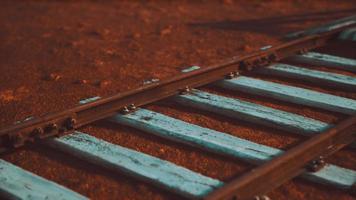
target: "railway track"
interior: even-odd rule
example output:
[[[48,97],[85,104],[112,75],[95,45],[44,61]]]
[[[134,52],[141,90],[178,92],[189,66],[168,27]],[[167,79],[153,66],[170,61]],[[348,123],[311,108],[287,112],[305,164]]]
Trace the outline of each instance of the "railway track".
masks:
[[[356,22],[356,15],[320,27],[289,35],[289,41],[280,45],[263,47],[260,51],[241,57],[234,57],[220,64],[201,69],[195,67],[184,70],[181,75],[161,82],[154,82],[138,89],[105,98],[95,97],[81,101],[79,106],[60,112],[28,119],[0,130],[0,151],[4,153],[32,142],[48,146],[118,173],[124,173],[135,178],[143,180],[183,197],[195,199],[269,199],[264,194],[296,176],[300,176],[309,181],[325,184],[342,189],[346,192],[355,192],[356,178],[356,171],[324,162],[325,158],[346,146],[355,148],[356,116],[356,100],[303,88],[262,80],[244,74],[256,73],[309,81],[314,83],[349,91],[356,91],[356,76],[349,76],[281,63],[286,59],[297,63],[320,64],[356,73],[356,60],[314,52],[312,50],[338,40],[352,38],[352,29]],[[173,141],[205,150],[239,159],[257,166],[253,170],[227,183],[200,174],[172,163],[137,151],[113,144],[79,131],[80,127],[104,119]],[[253,142],[248,140],[179,120],[141,107],[168,97],[177,104],[205,111],[230,118],[270,127],[291,133],[303,135],[310,138],[286,151]],[[13,199],[86,199],[86,197],[22,169],[0,159],[0,193],[4,198]],[[229,90],[263,96],[285,102],[313,107],[347,115],[346,119],[337,124],[330,124],[300,115],[237,99],[223,96],[204,91],[198,88],[209,85]]]

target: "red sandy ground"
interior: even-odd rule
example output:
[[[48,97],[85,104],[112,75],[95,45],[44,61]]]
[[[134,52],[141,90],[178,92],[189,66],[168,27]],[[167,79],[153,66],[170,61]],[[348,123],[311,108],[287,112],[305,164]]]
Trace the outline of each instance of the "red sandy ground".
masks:
[[[250,52],[266,45],[281,43],[280,37],[288,32],[302,29],[344,16],[354,14],[356,9],[356,1],[233,1],[228,1],[93,1],[68,1],[64,2],[52,1],[1,1],[0,5],[0,123],[2,127],[32,115],[36,116],[74,106],[81,99],[97,95],[106,96],[140,86],[145,80],[154,78],[163,79],[176,75],[181,69],[192,65],[207,66],[229,57]],[[94,199],[180,199],[182,198],[121,174],[116,175],[54,150],[32,145],[13,152],[1,155],[1,158]],[[205,152],[155,137],[137,130],[104,122],[98,122],[93,125],[84,127],[82,131],[114,143],[118,144],[165,159],[208,176],[227,181],[249,170],[251,166],[237,160]],[[263,127],[177,106],[168,101],[163,101],[148,107],[183,120],[252,140],[259,143],[286,149],[304,140],[304,138],[269,128]],[[273,199],[353,199],[349,194],[340,190],[296,179],[267,194]],[[346,117],[343,115],[239,93],[233,93],[209,87],[209,91],[243,99],[319,119],[323,121],[335,123]],[[356,99],[356,94],[313,85],[298,81],[259,76],[264,79],[287,83]],[[330,162],[356,170],[356,152],[345,149],[330,158]],[[355,44],[348,42],[321,50],[356,59]]]

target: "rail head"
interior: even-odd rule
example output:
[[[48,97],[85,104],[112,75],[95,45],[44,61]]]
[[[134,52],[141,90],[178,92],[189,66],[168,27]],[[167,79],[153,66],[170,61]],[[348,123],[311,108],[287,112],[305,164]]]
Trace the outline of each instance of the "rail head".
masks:
[[[309,170],[314,171],[320,170],[323,166],[323,159],[356,140],[356,116],[351,116],[334,127],[309,139],[302,143],[292,148],[285,153],[241,176],[235,179],[226,185],[216,190],[205,198],[207,200],[216,200],[229,199],[248,200],[252,199],[256,196],[263,195],[287,181]],[[351,190],[355,188],[350,188]]]

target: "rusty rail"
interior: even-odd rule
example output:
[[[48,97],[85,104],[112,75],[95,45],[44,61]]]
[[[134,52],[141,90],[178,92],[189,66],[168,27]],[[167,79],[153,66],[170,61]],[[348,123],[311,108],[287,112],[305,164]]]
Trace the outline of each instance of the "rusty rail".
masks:
[[[98,100],[87,104],[78,106],[61,112],[49,114],[13,125],[0,130],[0,152],[17,147],[23,146],[26,142],[66,134],[82,126],[110,116],[118,112],[127,110],[163,99],[170,96],[178,94],[187,88],[196,88],[224,78],[228,75],[234,74],[241,71],[247,71],[270,64],[299,53],[303,53],[310,50],[324,45],[329,41],[335,38],[340,32],[349,27],[345,26],[331,31],[309,36],[285,43],[265,50],[261,50],[252,54],[240,57],[234,57],[222,63],[175,77],[161,82],[138,88],[134,90]]]
[[[225,186],[215,191],[206,198],[206,200],[234,199],[243,200],[248,200],[252,199],[256,196],[261,196],[291,179],[309,170],[315,171],[322,167],[324,158],[356,140],[356,115],[343,121],[334,127],[309,139],[293,148],[292,148],[282,155],[256,168],[232,181]]]
[[[0,130],[0,152],[23,146],[25,143],[70,133],[82,126],[113,115],[119,112],[129,112],[135,110],[136,106],[141,106],[184,92],[189,92],[190,88],[196,88],[227,77],[232,77],[241,72],[253,70],[256,68],[263,67],[296,54],[300,54],[324,45],[329,41],[337,37],[339,33],[356,23],[356,15],[345,19],[352,20],[352,23],[344,23],[340,27],[330,24],[322,29],[317,29],[310,31],[301,32],[298,36],[305,34],[307,36],[267,49],[261,50],[252,54],[239,57],[234,57],[219,64],[178,76],[161,82],[138,88],[132,91],[118,94],[56,113],[48,114],[40,117],[27,120]],[[351,116],[334,127],[309,139],[302,143],[292,148],[285,153],[239,177],[208,195],[203,199],[210,200],[231,199],[248,200],[263,195],[287,181],[307,171],[316,171],[323,167],[324,158],[356,140],[356,116]]]

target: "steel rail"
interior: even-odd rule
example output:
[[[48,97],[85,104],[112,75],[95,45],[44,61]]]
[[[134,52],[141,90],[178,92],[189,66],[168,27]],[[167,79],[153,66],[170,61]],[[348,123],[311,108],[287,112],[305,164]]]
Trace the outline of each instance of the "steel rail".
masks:
[[[242,200],[254,199],[254,197],[263,195],[287,181],[307,171],[311,164],[313,169],[317,169],[318,167],[322,167],[323,162],[322,158],[326,157],[339,150],[352,142],[356,139],[356,116],[352,116],[330,129],[311,138],[287,151],[283,154],[239,177],[229,183],[223,187],[214,191],[204,199],[209,200],[231,199]]]
[[[342,27],[347,27],[347,26],[356,24],[356,15],[352,15],[352,16],[347,17],[330,22],[321,26],[313,27],[309,29],[301,31],[291,33],[286,35],[285,38],[288,39],[293,39],[309,35],[311,35],[325,32]]]
[[[175,77],[161,82],[138,88],[132,91],[121,93],[86,104],[77,106],[60,112],[49,114],[35,118],[4,128],[0,130],[0,152],[10,149],[22,146],[28,141],[32,141],[45,138],[62,135],[71,132],[80,127],[101,119],[106,118],[118,112],[134,110],[135,107],[144,105],[178,94],[191,88],[199,87],[224,78],[227,76],[234,76],[239,72],[252,70],[259,67],[263,67],[293,55],[300,54],[324,45],[331,40],[337,37],[340,32],[349,27],[341,27],[328,32],[313,35],[298,39],[264,50],[240,57],[234,57],[222,63],[205,68]]]

